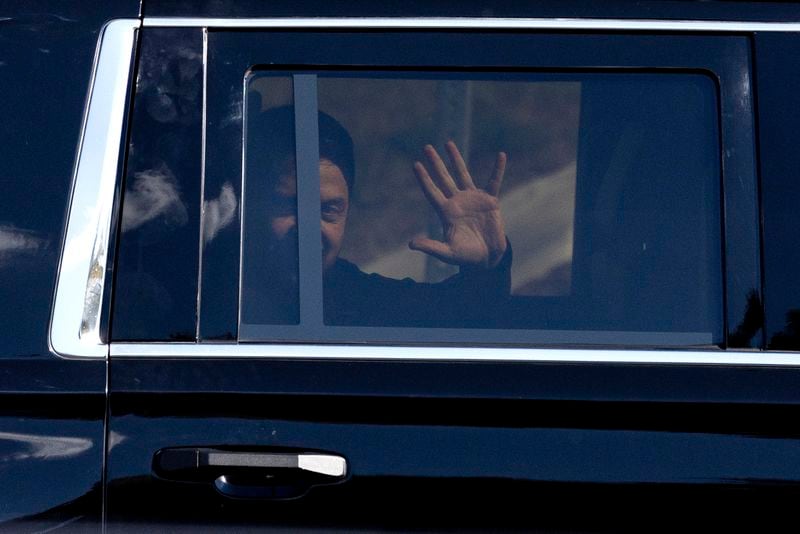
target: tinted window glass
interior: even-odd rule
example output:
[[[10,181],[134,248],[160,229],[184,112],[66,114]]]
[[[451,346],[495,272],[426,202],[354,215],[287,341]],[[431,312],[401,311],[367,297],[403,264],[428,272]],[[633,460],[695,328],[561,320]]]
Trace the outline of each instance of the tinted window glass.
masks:
[[[710,78],[695,74],[462,74],[334,72],[288,75],[265,72],[250,75],[248,83],[240,339],[585,343],[613,343],[655,345],[712,345],[722,341],[719,143],[716,89]]]
[[[796,147],[800,137],[796,125],[800,118],[800,107],[796,106],[800,84],[800,55],[800,35],[775,33],[760,35],[756,41],[759,66],[758,72],[761,169],[764,233],[764,269],[766,325],[768,349],[800,351],[800,286],[797,282],[797,273],[800,266],[800,249],[797,229],[800,224],[800,182],[797,171],[800,160]]]
[[[114,340],[194,340],[196,336],[196,310],[198,279],[198,250],[202,133],[202,34],[194,29],[154,29],[143,34],[131,128],[132,128],[124,186],[113,313],[112,334]]]
[[[295,159],[295,115],[292,105],[292,80],[290,76],[261,78],[260,82],[267,82],[263,95],[257,90],[251,90],[245,150],[245,174],[248,178],[245,202],[253,207],[244,211],[243,255],[260,268],[242,271],[242,294],[250,296],[242,300],[241,314],[244,321],[262,324],[299,324],[299,300],[298,295],[299,279],[298,258],[297,183]],[[265,107],[271,111],[260,112]],[[270,147],[264,151],[258,147]]]

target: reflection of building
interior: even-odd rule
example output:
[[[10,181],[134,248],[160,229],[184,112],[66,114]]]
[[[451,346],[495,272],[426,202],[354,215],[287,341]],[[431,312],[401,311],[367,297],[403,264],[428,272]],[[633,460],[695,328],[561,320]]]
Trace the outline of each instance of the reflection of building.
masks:
[[[507,234],[513,245],[514,261],[512,272],[512,289],[515,294],[536,295],[561,295],[569,293],[573,244],[576,171],[576,164],[572,162],[554,173],[525,182],[500,194]],[[418,281],[425,281],[427,255],[409,250],[404,244],[388,250],[372,261],[363,263],[360,267],[367,272],[375,272],[394,278],[410,277]]]

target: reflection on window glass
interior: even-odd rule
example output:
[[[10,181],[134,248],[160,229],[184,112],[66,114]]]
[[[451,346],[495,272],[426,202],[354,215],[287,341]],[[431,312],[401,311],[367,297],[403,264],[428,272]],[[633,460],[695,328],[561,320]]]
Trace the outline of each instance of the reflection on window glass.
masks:
[[[202,117],[200,110],[202,78],[202,41],[195,30],[184,28],[156,28],[142,37],[136,93],[133,108],[126,174],[122,196],[121,233],[115,270],[115,287],[111,329],[113,341],[194,341],[196,337],[199,213],[201,161]]]
[[[481,336],[482,341],[547,341],[546,332],[561,331],[560,343],[632,343],[648,345],[710,345],[721,340],[721,253],[719,199],[720,180],[716,93],[713,82],[698,74],[553,74],[507,75],[329,72],[316,74],[316,100],[296,103],[292,97],[292,77],[258,72],[248,79],[244,239],[242,265],[242,325],[299,324],[291,339],[347,340],[347,333],[334,327],[374,327],[375,340],[398,340],[398,333],[381,327],[497,330]],[[297,196],[302,187],[319,188],[323,294],[316,304],[300,300],[303,267],[298,265]],[[297,112],[311,106],[318,119],[318,148],[308,141],[307,133],[293,131]],[[298,182],[294,157],[319,159],[319,180],[313,183]],[[300,308],[321,304],[319,323],[300,324]],[[243,339],[281,338],[274,332],[262,336],[245,327]]]
[[[295,134],[293,108],[289,105],[292,101],[292,84],[289,76],[262,78],[258,81],[269,81],[269,90],[264,93],[269,97],[267,111],[262,112],[262,99],[258,90],[249,91],[245,151],[245,167],[243,255],[251,268],[242,270],[242,321],[265,324],[297,324],[299,319],[298,278],[297,186],[295,168]]]

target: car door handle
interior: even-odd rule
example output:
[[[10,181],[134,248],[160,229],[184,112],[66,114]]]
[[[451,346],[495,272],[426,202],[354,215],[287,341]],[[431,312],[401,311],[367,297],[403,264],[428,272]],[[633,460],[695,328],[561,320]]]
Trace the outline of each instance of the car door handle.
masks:
[[[262,453],[217,451],[212,449],[197,449],[198,466],[203,465],[218,467],[278,468],[283,469],[296,469],[327,476],[340,478],[346,475],[346,460],[340,456],[329,454],[303,453]]]
[[[165,448],[157,452],[154,458],[153,467],[156,476],[162,479],[184,482],[211,483],[223,495],[236,498],[289,498],[301,496],[314,486],[338,483],[347,478],[347,462],[341,455],[317,452],[288,452],[232,450],[198,447]]]

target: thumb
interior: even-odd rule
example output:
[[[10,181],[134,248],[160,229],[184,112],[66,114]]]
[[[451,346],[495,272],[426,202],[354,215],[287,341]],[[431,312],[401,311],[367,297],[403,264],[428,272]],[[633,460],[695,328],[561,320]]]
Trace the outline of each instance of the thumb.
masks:
[[[452,250],[450,248],[446,243],[423,237],[416,237],[408,245],[410,249],[422,252],[431,255],[440,260],[446,263],[454,263]]]

